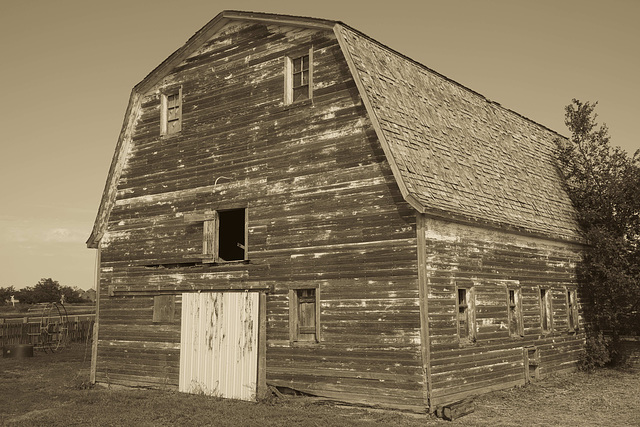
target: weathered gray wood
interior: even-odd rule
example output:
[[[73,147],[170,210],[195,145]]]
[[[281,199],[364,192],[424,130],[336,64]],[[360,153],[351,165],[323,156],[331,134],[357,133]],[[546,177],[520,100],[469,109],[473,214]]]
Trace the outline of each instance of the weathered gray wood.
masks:
[[[425,402],[427,402],[429,411],[431,412],[435,409],[431,404],[431,392],[432,380],[431,382],[432,367],[430,343],[429,332],[430,334],[429,319],[428,292],[426,251],[425,228],[425,214],[417,213],[416,233],[417,237],[418,280],[419,288],[420,313],[421,331],[421,350],[424,369],[423,382]]]
[[[582,335],[569,333],[566,328],[556,327],[553,332],[543,334],[540,327],[539,285],[547,286],[552,291],[555,325],[567,324],[565,285],[575,283],[575,267],[580,258],[580,247],[534,238],[529,238],[432,219],[425,222],[426,236],[426,256],[430,261],[428,266],[430,338],[432,405],[445,404],[484,392],[527,382],[528,362],[522,347],[533,346],[538,349],[537,376],[574,364],[584,339]],[[456,283],[462,282],[475,288],[477,339],[475,343],[464,343],[459,340],[456,324]],[[507,290],[517,285],[521,291],[522,329],[523,336],[510,334],[508,326]]]
[[[92,339],[92,353],[90,373],[90,380],[91,384],[96,384],[97,361],[99,332],[100,312],[100,302],[101,292],[100,288],[101,278],[101,269],[97,267],[96,272],[96,286],[95,321],[93,328]],[[101,252],[100,245],[98,245],[96,257],[96,266],[101,267]]]
[[[473,400],[469,399],[468,399],[450,404],[443,407],[442,412],[442,418],[451,421],[459,418],[470,413],[474,412],[475,408],[475,404]]]

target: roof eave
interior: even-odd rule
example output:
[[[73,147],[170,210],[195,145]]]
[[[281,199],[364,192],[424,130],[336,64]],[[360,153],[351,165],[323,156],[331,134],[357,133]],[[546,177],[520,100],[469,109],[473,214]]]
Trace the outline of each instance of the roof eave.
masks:
[[[475,218],[470,216],[458,215],[448,211],[439,209],[423,207],[419,212],[435,219],[492,230],[501,231],[518,235],[565,243],[568,243],[585,246],[587,244],[583,235],[579,232],[573,232],[567,229],[565,233],[557,233],[515,225],[508,223]]]
[[[131,93],[122,126],[114,152],[101,200],[92,231],[86,243],[88,248],[97,248],[104,231],[112,207],[115,202],[115,195],[117,188],[117,182],[125,160],[129,136],[135,121],[135,115],[133,114],[136,109],[141,97],[134,89]]]

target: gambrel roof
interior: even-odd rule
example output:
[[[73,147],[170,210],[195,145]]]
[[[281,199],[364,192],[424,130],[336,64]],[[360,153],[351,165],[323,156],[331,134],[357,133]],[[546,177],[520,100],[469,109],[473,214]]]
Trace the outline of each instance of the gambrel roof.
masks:
[[[87,243],[89,247],[96,247],[105,229],[110,210],[115,201],[117,182],[124,164],[134,119],[132,113],[144,94],[230,21],[237,20],[319,29],[333,32],[338,40],[371,121],[405,200],[418,211],[443,218],[501,228],[568,241],[582,241],[572,205],[565,191],[554,161],[554,139],[561,136],[410,59],[340,22],[320,19],[250,12],[224,11],[207,24],[136,86],[133,90],[93,231]]]

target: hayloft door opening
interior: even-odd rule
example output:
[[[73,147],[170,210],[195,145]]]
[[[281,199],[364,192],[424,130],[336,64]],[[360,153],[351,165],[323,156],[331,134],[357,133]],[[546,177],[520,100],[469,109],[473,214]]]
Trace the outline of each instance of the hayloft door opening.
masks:
[[[246,209],[236,209],[218,212],[219,220],[219,226],[218,257],[220,261],[240,261],[246,259]]]
[[[179,391],[183,392],[246,400],[255,400],[257,387],[259,307],[259,292],[203,292],[203,293],[182,293],[182,310]]]

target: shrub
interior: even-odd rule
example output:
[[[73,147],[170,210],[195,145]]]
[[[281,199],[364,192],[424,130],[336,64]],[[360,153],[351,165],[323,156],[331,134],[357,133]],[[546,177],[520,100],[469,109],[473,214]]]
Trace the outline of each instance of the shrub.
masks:
[[[611,357],[609,345],[611,340],[607,339],[601,332],[597,334],[589,336],[586,340],[585,351],[581,356],[579,362],[579,368],[584,371],[590,372],[597,368],[605,366],[611,361]]]

